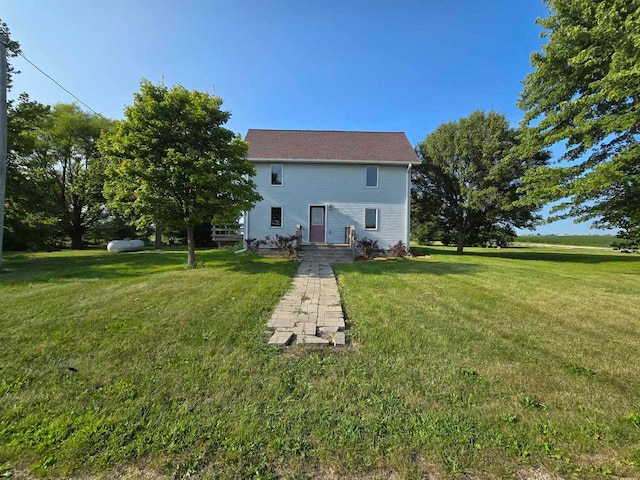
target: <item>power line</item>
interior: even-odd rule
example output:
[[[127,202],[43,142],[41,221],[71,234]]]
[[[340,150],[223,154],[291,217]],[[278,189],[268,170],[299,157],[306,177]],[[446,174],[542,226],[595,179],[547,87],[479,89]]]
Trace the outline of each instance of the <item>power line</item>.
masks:
[[[93,109],[70,91],[49,75],[45,72],[39,67],[25,56],[21,51],[19,55],[34,67],[45,76],[48,78],[79,102],[81,104],[97,115],[101,115]]]

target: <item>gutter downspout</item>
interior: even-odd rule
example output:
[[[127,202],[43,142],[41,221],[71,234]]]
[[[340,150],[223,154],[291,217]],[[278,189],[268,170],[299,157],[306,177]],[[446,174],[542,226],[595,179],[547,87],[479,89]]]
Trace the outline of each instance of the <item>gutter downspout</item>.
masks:
[[[249,212],[245,210],[244,215],[244,234],[243,238],[244,242],[244,247],[239,250],[233,252],[236,254],[243,253],[247,251],[246,240],[248,238],[249,220]]]

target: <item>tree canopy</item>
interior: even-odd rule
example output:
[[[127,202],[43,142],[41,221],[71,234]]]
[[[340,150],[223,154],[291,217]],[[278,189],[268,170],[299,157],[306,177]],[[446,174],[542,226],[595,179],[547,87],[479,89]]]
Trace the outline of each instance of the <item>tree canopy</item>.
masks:
[[[71,248],[81,248],[88,229],[105,215],[105,200],[102,193],[104,178],[104,163],[97,155],[95,144],[101,133],[110,127],[111,121],[99,115],[84,112],[75,104],[60,104],[50,107],[30,99],[25,93],[8,109],[8,151],[6,217],[6,244],[9,249],[40,249],[54,246],[66,238],[71,239]]]
[[[16,71],[14,67],[10,61],[11,58],[15,58],[22,53],[19,42],[12,40],[10,35],[10,31],[6,23],[0,18],[0,31],[6,34],[9,39],[6,47],[7,61],[7,90],[11,90],[12,86],[13,75],[21,72]]]
[[[9,249],[42,249],[57,246],[70,237],[72,248],[80,248],[83,244],[83,238],[89,228],[105,214],[102,189],[104,166],[96,154],[95,144],[102,131],[110,127],[111,121],[99,115],[82,111],[75,103],[59,104],[51,107],[30,99],[28,95],[24,93],[8,103],[8,126],[6,216],[4,244]],[[20,44],[10,39],[7,50],[7,58],[12,58],[20,54]],[[19,73],[8,65],[8,81],[12,81],[12,74]],[[0,20],[0,29],[9,34],[6,24]]]
[[[101,152],[109,161],[105,192],[113,208],[128,215],[135,215],[142,226],[152,222],[171,228],[186,228],[189,248],[187,266],[194,266],[195,257],[193,229],[195,225],[213,220],[228,221],[237,219],[243,211],[251,208],[260,198],[250,177],[255,173],[253,167],[246,159],[248,144],[231,131],[223,127],[230,117],[230,112],[221,110],[223,100],[219,97],[196,91],[190,91],[181,86],[170,88],[143,80],[140,91],[134,95],[134,104],[125,109],[125,120],[118,122],[113,131],[101,139],[99,146]]]
[[[640,232],[640,3],[636,0],[546,0],[551,16],[537,21],[545,30],[543,34],[548,40],[542,51],[532,54],[531,61],[534,71],[526,77],[519,105],[525,112],[523,123],[523,147],[532,150],[557,144],[565,147],[565,152],[554,166],[532,170],[525,177],[526,192],[533,202],[563,200],[551,210],[556,218],[575,217],[577,221],[595,219],[594,226]]]
[[[414,171],[413,186],[414,219],[420,224],[427,225],[441,237],[455,237],[458,253],[462,253],[465,243],[471,240],[475,242],[493,240],[500,241],[500,237],[514,235],[513,227],[532,227],[536,217],[537,206],[519,204],[522,195],[519,191],[521,177],[531,166],[543,166],[550,156],[544,151],[522,158],[512,154],[512,149],[516,144],[516,132],[510,128],[505,116],[492,112],[474,111],[469,117],[442,124],[423,141],[419,143],[416,149],[421,162]]]

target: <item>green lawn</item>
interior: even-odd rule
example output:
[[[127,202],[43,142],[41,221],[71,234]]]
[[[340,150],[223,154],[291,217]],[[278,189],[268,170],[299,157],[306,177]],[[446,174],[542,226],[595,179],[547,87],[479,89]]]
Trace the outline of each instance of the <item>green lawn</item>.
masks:
[[[149,252],[112,256],[95,252],[10,255],[0,281],[2,348],[0,352],[0,472],[49,476],[121,475],[134,477],[319,478],[327,477],[470,478],[541,478],[542,473],[590,478],[640,475],[640,256],[603,252],[520,248],[496,250],[471,249],[462,257],[443,247],[428,249],[430,258],[359,263],[337,267],[353,344],[348,349],[278,349],[265,345],[264,332],[269,311],[287,288],[296,267],[290,262],[215,251],[200,252],[207,268],[184,271],[184,252]]]
[[[516,242],[556,245],[582,246],[591,247],[610,247],[612,243],[621,240],[612,235],[519,235],[516,240]]]

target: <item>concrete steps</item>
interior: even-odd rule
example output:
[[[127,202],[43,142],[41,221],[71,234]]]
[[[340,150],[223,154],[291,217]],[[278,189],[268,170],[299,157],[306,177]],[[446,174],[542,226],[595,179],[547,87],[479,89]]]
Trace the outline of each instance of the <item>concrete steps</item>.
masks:
[[[301,249],[299,252],[299,257],[302,261],[325,262],[330,264],[343,263],[353,263],[354,261],[351,249],[346,245],[313,244],[309,245],[302,245]]]

